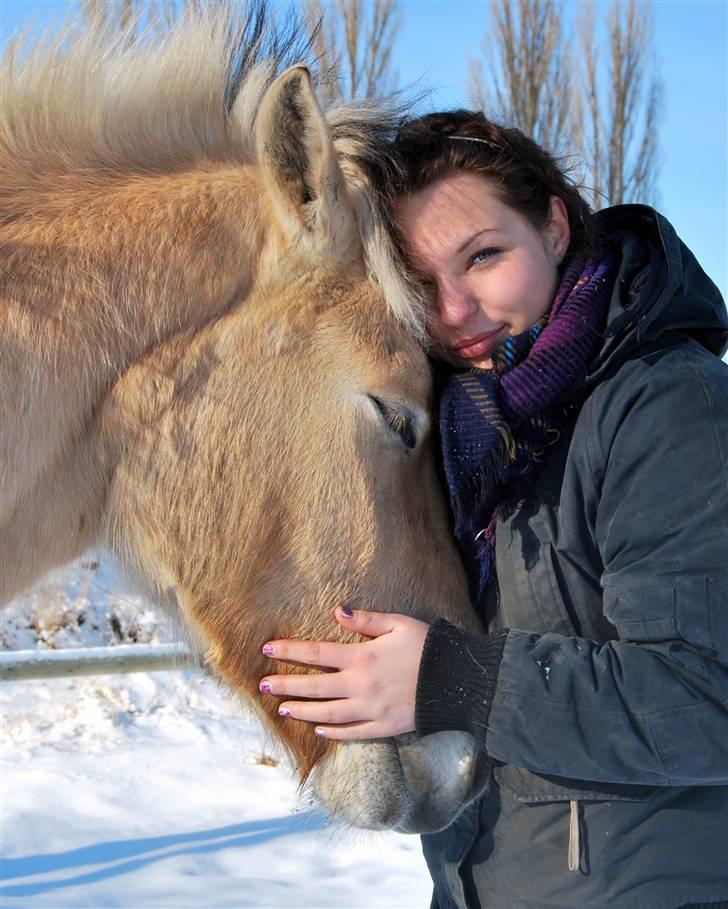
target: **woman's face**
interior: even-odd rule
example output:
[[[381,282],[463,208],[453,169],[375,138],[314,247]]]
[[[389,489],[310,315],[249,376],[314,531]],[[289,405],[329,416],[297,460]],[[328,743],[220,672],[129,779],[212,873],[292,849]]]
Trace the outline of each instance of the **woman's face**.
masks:
[[[453,364],[489,368],[491,351],[509,336],[519,334],[533,325],[548,311],[557,287],[558,267],[569,245],[568,217],[562,199],[552,196],[550,221],[543,230],[537,230],[522,214],[500,201],[494,184],[487,178],[471,171],[453,171],[397,203],[395,214],[404,238],[409,258],[432,305],[427,328],[441,356]]]

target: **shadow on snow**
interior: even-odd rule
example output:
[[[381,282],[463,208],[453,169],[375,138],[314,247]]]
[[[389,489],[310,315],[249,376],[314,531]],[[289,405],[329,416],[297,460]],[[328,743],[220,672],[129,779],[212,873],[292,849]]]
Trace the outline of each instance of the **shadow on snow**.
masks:
[[[112,864],[70,877],[0,886],[0,897],[29,896],[71,886],[87,884],[135,871],[155,862],[184,855],[204,854],[221,849],[242,848],[260,844],[287,835],[320,830],[326,827],[326,817],[322,812],[308,811],[297,815],[250,822],[191,833],[104,842],[64,852],[32,855],[13,859],[2,858],[2,879],[6,881],[15,878],[47,874],[90,865]]]

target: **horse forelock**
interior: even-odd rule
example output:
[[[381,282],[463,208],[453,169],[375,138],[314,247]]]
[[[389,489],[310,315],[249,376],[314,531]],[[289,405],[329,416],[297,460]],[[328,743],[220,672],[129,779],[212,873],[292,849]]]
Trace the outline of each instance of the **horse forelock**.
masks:
[[[396,106],[380,108],[366,104],[362,105],[346,105],[329,111],[327,115],[339,161],[354,204],[370,280],[381,289],[390,310],[397,320],[423,344],[427,343],[424,303],[409,269],[394,239],[396,233],[391,212],[389,183],[398,166],[388,150],[388,139],[393,127],[400,120],[401,110]]]

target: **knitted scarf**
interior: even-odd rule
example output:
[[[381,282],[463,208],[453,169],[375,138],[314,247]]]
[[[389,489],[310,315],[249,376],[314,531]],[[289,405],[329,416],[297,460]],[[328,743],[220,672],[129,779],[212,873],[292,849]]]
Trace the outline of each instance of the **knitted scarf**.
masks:
[[[495,525],[505,509],[524,499],[532,485],[536,466],[541,460],[545,450],[560,437],[556,414],[560,396],[575,379],[585,373],[588,364],[600,347],[615,271],[615,259],[608,253],[603,259],[572,260],[565,269],[549,313],[531,329],[509,338],[492,353],[493,368],[453,372],[445,381],[440,398],[440,432],[444,467],[455,520],[455,535],[466,562],[474,605],[482,609],[482,599],[494,563]]]

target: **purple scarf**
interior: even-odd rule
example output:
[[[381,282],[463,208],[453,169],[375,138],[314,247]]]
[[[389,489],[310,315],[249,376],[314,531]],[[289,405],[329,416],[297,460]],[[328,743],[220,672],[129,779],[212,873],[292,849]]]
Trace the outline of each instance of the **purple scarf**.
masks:
[[[496,523],[505,508],[525,498],[533,483],[535,468],[545,452],[561,435],[554,415],[561,395],[575,379],[583,375],[600,346],[615,272],[615,259],[609,254],[602,259],[574,260],[567,265],[549,313],[536,325],[520,335],[509,338],[494,351],[492,369],[472,369],[451,374],[443,386],[440,399],[440,429],[443,460],[455,522],[455,535],[466,562],[475,606],[480,607],[493,564]]]

